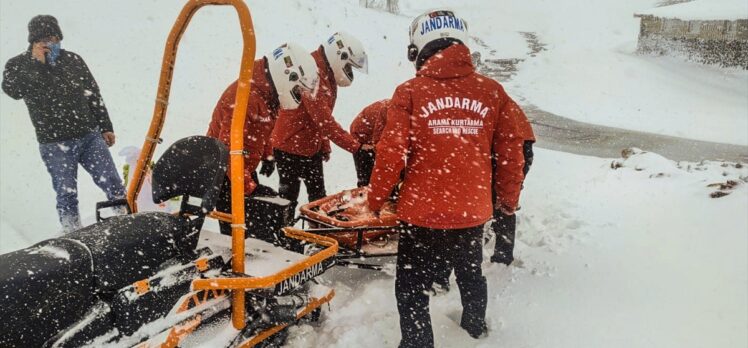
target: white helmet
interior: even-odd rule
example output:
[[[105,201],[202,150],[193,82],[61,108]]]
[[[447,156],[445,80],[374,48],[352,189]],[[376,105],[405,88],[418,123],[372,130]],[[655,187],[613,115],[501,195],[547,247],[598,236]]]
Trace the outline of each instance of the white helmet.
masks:
[[[324,44],[324,51],[333,73],[338,86],[345,87],[349,86],[352,82],[354,78],[352,67],[364,73],[368,73],[368,60],[366,52],[360,41],[354,37],[344,32],[337,32],[330,37]]]
[[[319,80],[317,66],[314,59],[304,48],[297,44],[293,43],[286,43],[272,51],[272,54],[267,57],[268,61],[268,69],[278,94],[280,106],[284,109],[297,109],[300,103],[302,90],[306,90],[315,95]]]
[[[466,46],[469,38],[467,22],[462,18],[458,16],[451,10],[442,9],[440,10],[431,10],[424,13],[415,18],[412,23],[409,30],[410,40],[410,44],[408,47],[408,59],[413,62],[418,66],[434,53],[448,45],[458,41]]]

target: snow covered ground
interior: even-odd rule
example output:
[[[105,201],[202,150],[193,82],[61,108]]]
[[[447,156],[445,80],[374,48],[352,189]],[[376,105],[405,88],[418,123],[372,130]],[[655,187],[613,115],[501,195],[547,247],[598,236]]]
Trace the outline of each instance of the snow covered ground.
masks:
[[[718,162],[701,166],[683,163],[680,170],[675,163],[650,153],[619,160],[624,167],[612,170],[610,160],[539,150],[523,195],[523,207],[519,214],[517,260],[511,268],[484,262],[485,273],[489,281],[489,337],[476,342],[459,328],[460,302],[457,291],[452,291],[445,297],[432,298],[431,309],[437,345],[443,347],[740,347],[747,345],[746,329],[748,322],[748,218],[748,189],[744,182],[733,194],[717,199],[708,198],[713,190],[705,185],[748,175],[746,168],[723,167]],[[294,329],[293,347],[393,347],[397,345],[399,332],[394,295],[394,277],[348,270],[338,270],[325,276],[335,280],[336,297],[326,321],[319,328],[303,327]],[[493,252],[490,244],[485,250],[487,257]]]
[[[458,328],[459,300],[456,291],[431,301],[438,346],[577,347],[743,347],[748,345],[748,192],[744,181],[726,197],[711,199],[709,184],[748,176],[745,168],[722,167],[720,163],[677,165],[653,154],[636,155],[623,162],[623,168],[611,170],[611,160],[539,150],[522,199],[516,265],[508,268],[488,264],[490,337],[475,342]],[[633,53],[639,24],[632,13],[654,6],[655,0],[610,1],[490,0],[463,2],[400,0],[401,16],[359,8],[358,1],[321,0],[312,2],[288,1],[247,1],[253,12],[260,55],[291,38],[311,50],[336,30],[345,30],[359,37],[369,49],[371,75],[358,75],[352,87],[340,90],[335,115],[345,128],[364,105],[390,95],[395,85],[413,75],[412,65],[406,60],[407,30],[412,15],[430,7],[449,4],[470,20],[471,31],[486,47],[475,46],[488,58],[525,58],[516,77],[506,86],[512,96],[558,114],[589,122],[706,140],[748,145],[748,73],[707,67],[667,58],[642,57]],[[57,15],[65,36],[63,47],[83,55],[99,83],[119,139],[112,153],[120,166],[125,159],[115,155],[128,145],[140,146],[151,116],[164,41],[183,1],[143,0],[108,2],[88,0],[0,2],[0,61],[4,62],[26,48],[26,21],[36,14]],[[208,8],[197,13],[181,44],[164,136],[166,144],[184,136],[204,133],[215,102],[238,72],[240,36],[235,14],[228,8]],[[8,252],[57,235],[53,191],[40,157],[24,104],[0,95],[0,252]],[[288,346],[376,347],[397,345],[399,336],[392,275],[338,268],[325,276],[338,294],[321,324],[295,328]],[[325,166],[329,194],[356,185],[351,156],[334,146],[332,159]],[[105,198],[81,170],[79,187],[84,223],[93,222],[93,203]],[[532,59],[518,30],[537,33],[547,49]],[[277,186],[276,175],[265,181]]]

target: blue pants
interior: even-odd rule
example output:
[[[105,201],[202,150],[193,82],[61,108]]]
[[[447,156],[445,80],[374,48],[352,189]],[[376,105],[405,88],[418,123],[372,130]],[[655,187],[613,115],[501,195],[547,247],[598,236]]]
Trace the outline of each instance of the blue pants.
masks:
[[[92,132],[79,139],[70,140],[52,143],[39,144],[41,156],[52,179],[53,187],[56,193],[57,210],[64,232],[69,232],[81,227],[77,194],[77,173],[79,164],[91,175],[96,185],[103,190],[109,200],[119,199],[125,197],[125,190],[106,143],[99,132]]]

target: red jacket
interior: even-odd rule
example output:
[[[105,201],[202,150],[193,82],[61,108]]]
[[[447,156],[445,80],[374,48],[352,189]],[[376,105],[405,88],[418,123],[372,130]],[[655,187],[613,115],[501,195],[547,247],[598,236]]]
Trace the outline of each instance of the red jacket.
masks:
[[[390,101],[389,99],[385,99],[373,103],[362,110],[351,123],[350,128],[350,133],[360,144],[366,144],[375,145],[379,140],[386,123],[387,111]]]
[[[475,72],[467,46],[455,45],[430,58],[418,72],[416,77],[400,85],[393,95],[383,135],[376,148],[376,161],[371,180],[371,191],[368,196],[369,207],[375,211],[380,210],[400,176],[401,170],[406,169],[397,209],[399,219],[410,224],[434,229],[457,229],[481,225],[492,217],[493,208],[491,184],[493,175],[499,204],[513,208],[517,206],[523,175],[523,139],[517,136],[516,113],[521,112],[499,83]],[[492,174],[491,154],[496,153],[500,164]]]
[[[244,180],[245,194],[249,195],[257,185],[252,179],[251,175],[256,169],[260,161],[271,154],[270,137],[279,107],[276,93],[267,78],[266,61],[264,57],[254,62],[253,74],[251,84],[251,89],[244,130],[244,149],[246,153],[245,157]],[[214,109],[207,135],[218,139],[229,147],[230,144],[230,130],[238,84],[236,80],[225,90]]]
[[[526,115],[521,109],[514,101],[510,99],[510,104],[508,108],[517,109],[509,114],[515,116],[515,121],[517,125],[519,137],[526,141],[530,141],[535,142],[536,140],[532,127]]]
[[[280,110],[277,121],[272,133],[272,144],[274,148],[289,153],[310,157],[319,152],[330,153],[330,140],[349,152],[356,152],[361,145],[337,123],[332,114],[337,95],[337,85],[334,79],[333,73],[327,62],[321,47],[316,51],[312,53],[319,70],[320,80],[317,95],[313,98],[306,94],[302,98],[301,106],[294,110]]]

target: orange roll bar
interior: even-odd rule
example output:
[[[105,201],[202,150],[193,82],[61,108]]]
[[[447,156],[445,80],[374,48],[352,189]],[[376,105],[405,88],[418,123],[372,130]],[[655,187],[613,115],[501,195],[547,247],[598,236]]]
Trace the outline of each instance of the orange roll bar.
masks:
[[[338,251],[338,243],[335,239],[302,231],[291,227],[282,228],[286,236],[296,239],[325,246],[326,248],[319,252],[272,275],[263,277],[247,277],[225,278],[197,279],[192,282],[192,290],[225,289],[240,290],[266,288],[274,286],[313,265],[321,262],[336,255]]]
[[[230,5],[236,9],[241,27],[243,39],[243,48],[237,93],[231,126],[230,145],[231,182],[232,226],[232,247],[233,257],[232,268],[235,273],[244,273],[244,231],[245,221],[243,188],[244,184],[243,131],[245,120],[245,115],[250,93],[250,83],[256,50],[256,42],[251,15],[246,4],[240,0],[188,0],[184,6],[171,30],[165,46],[156,100],[152,120],[127,193],[127,199],[132,212],[137,212],[137,197],[141,189],[148,165],[151,161],[163,127],[168,104],[178,45],[193,15],[201,8],[207,5]],[[235,328],[240,329],[245,326],[244,291],[235,291],[232,295],[232,322]]]

